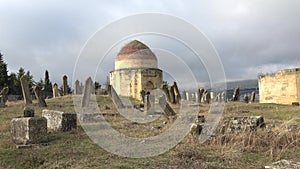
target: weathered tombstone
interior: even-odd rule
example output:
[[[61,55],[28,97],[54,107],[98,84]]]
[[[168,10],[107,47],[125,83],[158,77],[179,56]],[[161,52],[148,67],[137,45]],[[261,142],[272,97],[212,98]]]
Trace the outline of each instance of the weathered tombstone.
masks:
[[[256,94],[254,91],[252,91],[250,99],[250,102],[253,103],[255,102],[255,98]]]
[[[86,81],[85,84],[83,96],[81,106],[82,108],[87,107],[88,107],[90,100],[91,95],[93,91],[93,82],[90,76]]]
[[[248,94],[245,94],[243,99],[245,103],[249,103],[249,99]]]
[[[46,109],[42,111],[42,118],[43,116],[46,120],[47,118],[47,128],[51,130],[58,131],[69,131],[77,128],[77,114],[75,113],[64,112],[52,110],[48,110]]]
[[[162,83],[161,88],[164,92],[167,98],[167,101],[170,102],[171,101],[169,92],[167,84],[163,84]]]
[[[189,92],[186,92],[186,100],[188,101],[192,100],[191,99]]]
[[[11,121],[11,134],[13,142],[18,145],[24,145],[35,144],[44,143],[48,141],[47,136],[47,120],[43,117],[25,117],[23,118],[13,118]]]
[[[32,101],[30,97],[30,94],[28,82],[26,78],[26,75],[23,75],[20,79],[21,82],[22,92],[25,104],[26,105],[32,104]]]
[[[140,92],[141,98],[142,103],[145,103],[145,98],[146,92],[143,90]]]
[[[235,89],[233,95],[233,101],[239,101],[240,94],[239,93],[239,87]]]
[[[221,102],[226,102],[226,94],[224,90],[221,94]]]
[[[38,105],[41,107],[47,107],[47,105],[44,98],[43,99],[42,93],[40,87],[36,86],[34,86],[33,90],[38,101]]]
[[[164,95],[163,96],[159,98],[159,104],[161,108],[163,108],[164,115],[168,118],[171,116],[175,116],[176,115],[174,111],[168,103],[167,101],[166,103],[166,99]]]
[[[186,100],[186,91],[183,91],[182,94],[182,100]]]
[[[218,93],[215,98],[216,103],[217,102],[221,102],[221,93]]]
[[[204,88],[200,88],[197,90],[199,99],[199,103],[201,103],[203,95],[203,94],[205,90]]]
[[[150,99],[150,92],[147,92],[146,95],[146,110],[148,111],[149,110],[151,106]]]
[[[5,105],[7,98],[7,96],[9,89],[8,87],[5,87],[1,90],[0,95],[0,107],[6,107],[6,103]]]
[[[60,95],[58,90],[58,86],[57,83],[54,83],[52,88],[53,94],[53,98],[59,97]]]
[[[34,109],[26,106],[23,111],[24,114],[22,115],[25,117],[34,117],[35,111]]]
[[[169,90],[170,99],[170,103],[175,104],[176,104],[175,95],[174,88],[175,87],[171,86],[167,89]]]
[[[67,95],[68,93],[68,86],[67,77],[65,74],[62,79],[62,83],[63,81],[62,86],[62,91],[63,95]]]
[[[108,85],[107,84],[107,88],[108,94],[112,99],[114,103],[117,108],[125,108],[124,104],[123,103],[113,87],[114,86]]]
[[[209,92],[205,92],[203,96],[204,98],[204,102],[208,104],[211,102],[211,96],[210,98],[211,94]]]
[[[76,80],[75,83],[75,89],[74,94],[77,95],[82,94],[79,82],[79,80]]]
[[[210,94],[210,99],[213,100],[215,99],[215,92],[211,91]]]
[[[195,101],[196,97],[194,93],[191,93],[191,101]]]
[[[176,82],[174,81],[172,85],[174,90],[175,97],[175,101],[176,105],[178,103],[180,103],[181,97],[178,87]]]

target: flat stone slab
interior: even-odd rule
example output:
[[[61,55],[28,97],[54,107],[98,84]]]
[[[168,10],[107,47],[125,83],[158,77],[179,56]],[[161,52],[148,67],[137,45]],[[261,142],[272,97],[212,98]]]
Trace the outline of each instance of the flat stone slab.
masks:
[[[48,110],[46,109],[42,111],[42,117],[45,117],[47,120],[47,126],[49,130],[60,131],[69,131],[77,128],[77,114],[75,113],[69,112],[65,112],[53,110]]]
[[[13,118],[11,121],[11,134],[13,142],[18,145],[38,144],[48,141],[47,136],[47,119],[46,119],[42,117],[25,117],[21,118]]]

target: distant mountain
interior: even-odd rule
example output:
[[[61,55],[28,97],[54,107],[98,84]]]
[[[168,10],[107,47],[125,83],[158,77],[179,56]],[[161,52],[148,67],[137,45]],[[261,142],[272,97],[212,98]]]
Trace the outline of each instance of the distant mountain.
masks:
[[[251,79],[247,80],[243,80],[235,81],[231,81],[227,82],[227,89],[233,89],[237,87],[239,87],[241,89],[245,89],[258,88],[258,80],[256,79]]]

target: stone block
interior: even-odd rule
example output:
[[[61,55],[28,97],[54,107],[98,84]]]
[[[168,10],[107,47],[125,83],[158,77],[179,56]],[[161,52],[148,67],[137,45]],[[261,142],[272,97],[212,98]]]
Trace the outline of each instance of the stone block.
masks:
[[[13,118],[11,121],[11,134],[13,142],[19,145],[37,144],[46,142],[48,141],[47,136],[47,121],[45,118],[41,117],[25,117],[23,118]]]
[[[42,111],[42,116],[46,118],[47,120],[47,126],[49,130],[60,131],[69,131],[77,128],[77,114],[75,113],[58,111],[54,110],[48,110],[46,109]]]
[[[34,109],[29,107],[25,107],[23,111],[24,113],[24,117],[34,117],[35,111]]]

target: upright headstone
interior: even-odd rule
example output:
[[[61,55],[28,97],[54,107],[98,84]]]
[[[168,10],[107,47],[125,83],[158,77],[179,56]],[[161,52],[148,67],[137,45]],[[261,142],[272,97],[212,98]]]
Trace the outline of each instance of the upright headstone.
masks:
[[[168,103],[169,102],[164,101],[166,100],[164,96],[163,96],[159,98],[159,104],[161,108],[163,108],[164,115],[168,118],[171,116],[175,116],[176,114],[175,112]]]
[[[216,103],[217,102],[221,102],[221,93],[218,93],[215,98]]]
[[[183,91],[182,94],[182,100],[186,100],[186,91]]]
[[[240,94],[239,93],[239,87],[235,89],[233,95],[233,101],[239,101]]]
[[[81,106],[81,107],[85,108],[83,107],[88,107],[90,100],[91,95],[93,91],[93,82],[90,76],[86,81],[85,84],[83,96]]]
[[[145,99],[146,93],[143,89],[140,93],[141,97],[142,104],[143,103],[145,103]]]
[[[167,84],[163,84],[162,83],[161,88],[164,92],[166,96],[168,102],[171,102],[170,96],[168,88],[168,85]]]
[[[52,88],[53,94],[53,98],[59,97],[60,95],[58,89],[58,85],[55,83],[54,83]]]
[[[6,103],[5,105],[7,98],[7,96],[9,89],[8,87],[5,87],[1,90],[0,95],[0,107],[6,107]]]
[[[215,92],[211,91],[210,94],[210,99],[213,100],[215,99]]]
[[[226,102],[226,94],[224,90],[221,94],[221,102]]]
[[[26,75],[23,75],[20,79],[21,83],[23,98],[26,105],[32,104],[32,100],[31,100],[29,87],[28,82],[26,78]]]
[[[244,99],[245,104],[246,103],[249,103],[249,99],[248,94],[245,94],[243,99]]]
[[[180,103],[181,97],[178,87],[176,82],[174,81],[172,85],[174,90],[175,98],[175,103]]]
[[[255,102],[255,98],[256,94],[254,90],[251,94],[250,102],[253,103]]]
[[[200,104],[203,96],[203,94],[205,90],[204,88],[200,88],[197,90],[199,99],[199,102]]]
[[[25,117],[34,117],[35,111],[34,109],[26,106],[23,111],[24,114],[22,115]]]
[[[186,92],[186,100],[189,101],[191,100],[190,93],[188,92]]]
[[[42,93],[40,87],[36,86],[35,85],[33,89],[38,102],[38,105],[41,107],[47,107],[47,105],[44,98],[43,99]]]
[[[76,80],[75,83],[75,89],[74,94],[77,95],[81,94],[81,90],[79,82],[79,80]]]
[[[171,86],[167,89],[169,90],[170,99],[170,103],[175,104],[176,104],[175,95],[174,88],[175,87]]]
[[[211,103],[211,96],[210,92],[205,92],[204,95],[204,102],[208,104]]]
[[[62,89],[63,91],[62,90],[63,95],[67,95],[68,93],[68,86],[67,77],[65,74],[62,79],[63,84],[62,85]]]

